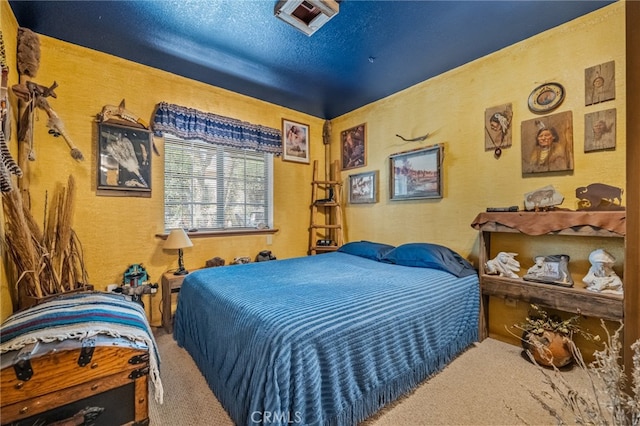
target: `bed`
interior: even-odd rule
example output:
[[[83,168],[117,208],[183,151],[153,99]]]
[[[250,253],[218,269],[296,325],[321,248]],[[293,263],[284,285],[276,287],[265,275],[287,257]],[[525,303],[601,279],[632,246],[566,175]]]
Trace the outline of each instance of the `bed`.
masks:
[[[445,247],[433,244],[413,243],[397,247],[365,241],[344,244],[338,251],[321,255],[198,270],[188,275],[183,282],[175,315],[174,336],[178,344],[189,352],[214,393],[235,423],[239,425],[264,424],[350,425],[363,420],[443,368],[477,339],[479,303],[478,272],[461,256]]]

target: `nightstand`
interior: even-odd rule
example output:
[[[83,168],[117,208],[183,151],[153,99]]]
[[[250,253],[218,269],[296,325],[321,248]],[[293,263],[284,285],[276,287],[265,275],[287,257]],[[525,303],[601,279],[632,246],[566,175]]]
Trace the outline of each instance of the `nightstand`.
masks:
[[[172,294],[179,292],[186,275],[175,275],[171,272],[163,273],[162,280],[162,325],[168,333],[172,333],[173,329],[173,315],[171,307],[172,303]]]

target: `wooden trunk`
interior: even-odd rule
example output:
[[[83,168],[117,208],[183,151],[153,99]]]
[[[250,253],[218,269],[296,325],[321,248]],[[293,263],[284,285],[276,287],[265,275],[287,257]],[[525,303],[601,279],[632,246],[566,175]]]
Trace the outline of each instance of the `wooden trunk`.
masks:
[[[146,345],[119,338],[97,336],[83,341],[72,339],[49,343],[38,343],[2,355],[0,398],[1,409],[0,414],[1,424],[28,425],[69,421],[63,424],[84,424],[75,420],[86,415],[81,411],[90,407],[95,418],[94,425],[115,425],[122,424],[133,425],[148,424],[148,395],[149,349]]]

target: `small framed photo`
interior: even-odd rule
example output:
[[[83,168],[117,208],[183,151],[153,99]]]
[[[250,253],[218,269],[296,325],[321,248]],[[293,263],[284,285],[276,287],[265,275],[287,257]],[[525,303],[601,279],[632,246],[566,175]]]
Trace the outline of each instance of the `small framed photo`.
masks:
[[[404,200],[438,198],[442,198],[442,171],[441,166],[443,145],[437,145],[429,147],[390,155],[390,200]]]
[[[341,132],[341,148],[342,170],[346,170],[366,166],[366,124],[361,124]]]
[[[309,153],[309,125],[295,122],[289,120],[283,119],[282,124],[283,152],[283,160],[309,164],[310,160]]]
[[[349,176],[349,204],[361,204],[374,203],[378,202],[378,171],[373,171],[350,175]]]
[[[152,146],[152,134],[148,129],[111,124],[100,123],[98,131],[97,174],[97,190],[112,190],[138,192],[151,192],[151,168]]]

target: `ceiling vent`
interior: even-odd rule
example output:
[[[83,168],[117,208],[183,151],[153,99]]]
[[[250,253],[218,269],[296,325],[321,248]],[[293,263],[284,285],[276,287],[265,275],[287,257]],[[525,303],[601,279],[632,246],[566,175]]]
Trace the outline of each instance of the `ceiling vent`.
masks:
[[[277,2],[274,13],[276,17],[288,23],[297,29],[310,36],[327,22],[334,16],[338,14],[339,8],[339,4],[333,0],[282,0]]]

